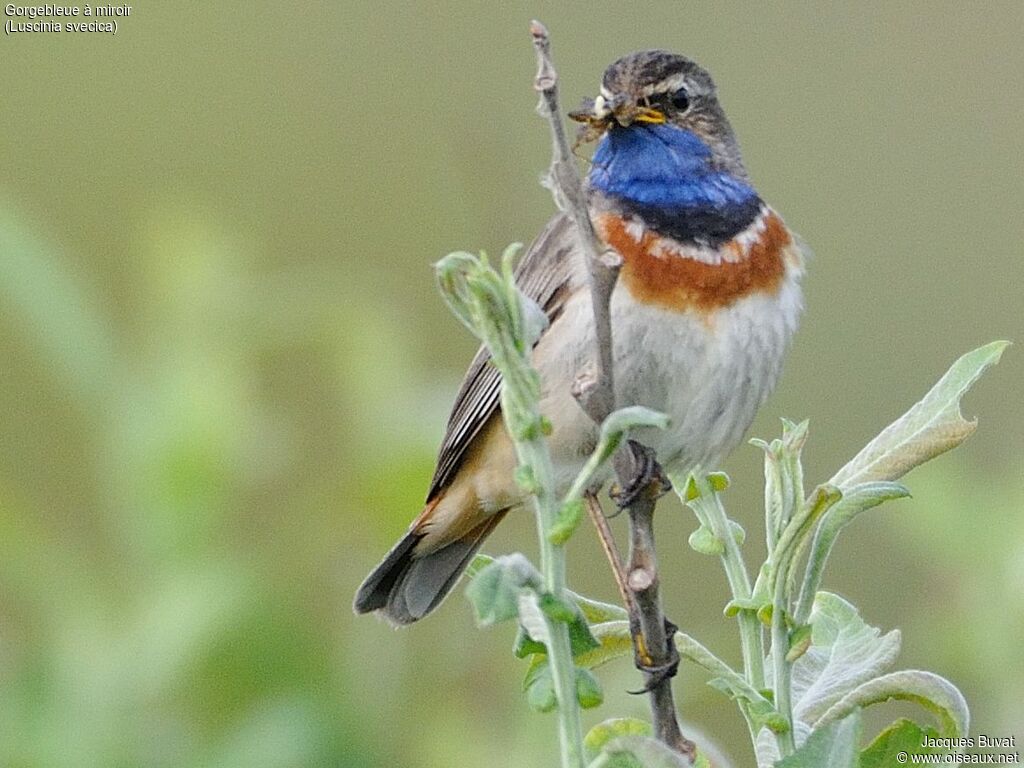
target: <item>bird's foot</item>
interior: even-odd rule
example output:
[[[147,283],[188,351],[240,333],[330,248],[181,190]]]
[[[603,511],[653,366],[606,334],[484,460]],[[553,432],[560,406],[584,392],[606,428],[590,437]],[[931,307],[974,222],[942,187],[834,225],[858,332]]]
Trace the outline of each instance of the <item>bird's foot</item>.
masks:
[[[639,498],[646,497],[655,500],[671,490],[671,484],[657,461],[655,451],[633,440],[628,440],[624,457],[619,460],[628,462],[627,472],[620,472],[619,476],[629,478],[624,487],[616,483],[610,490],[610,495],[620,511],[633,505]]]

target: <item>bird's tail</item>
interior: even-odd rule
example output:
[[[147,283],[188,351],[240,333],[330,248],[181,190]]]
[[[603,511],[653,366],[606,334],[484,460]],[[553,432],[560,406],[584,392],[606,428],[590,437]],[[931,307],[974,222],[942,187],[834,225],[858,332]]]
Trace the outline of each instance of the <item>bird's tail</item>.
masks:
[[[448,594],[485,539],[504,516],[505,510],[488,516],[483,522],[458,539],[436,550],[418,554],[415,549],[423,534],[413,529],[397,542],[358,589],[353,606],[356,613],[380,612],[382,616],[395,625],[407,625],[419,620],[436,608]]]

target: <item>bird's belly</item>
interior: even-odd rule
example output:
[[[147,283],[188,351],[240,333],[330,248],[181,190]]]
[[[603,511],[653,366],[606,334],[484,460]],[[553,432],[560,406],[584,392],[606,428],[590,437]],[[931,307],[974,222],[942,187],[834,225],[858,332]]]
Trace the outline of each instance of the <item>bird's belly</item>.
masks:
[[[740,442],[760,406],[772,391],[779,377],[786,348],[797,324],[801,301],[795,274],[786,278],[774,293],[754,293],[711,312],[680,312],[637,301],[620,283],[613,296],[612,315],[617,406],[642,405],[668,414],[671,424],[666,430],[642,429],[634,437],[655,449],[661,462],[669,468],[713,467]],[[543,380],[542,410],[555,426],[550,443],[560,485],[568,485],[596,441],[597,430],[571,397],[572,379],[592,360],[594,345],[590,303],[585,291],[578,292],[558,319],[559,333],[546,333],[533,358]]]

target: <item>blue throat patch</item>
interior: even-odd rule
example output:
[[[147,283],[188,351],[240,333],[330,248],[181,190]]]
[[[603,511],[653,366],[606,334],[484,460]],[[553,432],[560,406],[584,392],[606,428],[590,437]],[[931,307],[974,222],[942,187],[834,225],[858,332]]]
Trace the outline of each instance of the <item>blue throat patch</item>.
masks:
[[[760,212],[761,200],[749,184],[733,175],[711,166],[712,153],[702,140],[690,131],[668,124],[644,125],[613,127],[601,141],[595,153],[589,177],[590,185],[621,204],[625,212],[639,217],[655,230],[681,241],[717,246],[745,229]]]

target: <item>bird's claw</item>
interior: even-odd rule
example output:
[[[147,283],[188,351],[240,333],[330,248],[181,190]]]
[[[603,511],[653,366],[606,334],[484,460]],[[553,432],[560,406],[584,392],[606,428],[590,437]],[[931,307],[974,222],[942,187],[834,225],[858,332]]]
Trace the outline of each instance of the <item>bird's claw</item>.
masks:
[[[662,684],[676,676],[680,662],[680,658],[674,637],[679,628],[666,618],[664,621],[666,634],[666,648],[668,659],[665,663],[654,665],[647,665],[639,656],[635,655],[634,660],[636,668],[645,674],[646,680],[642,689],[635,691],[627,691],[633,695],[647,694]]]
[[[631,459],[631,473],[625,487],[617,484],[611,488],[610,495],[620,511],[631,506],[641,497],[648,494],[655,499],[659,498],[671,489],[671,484],[665,476],[653,450],[633,440],[627,440],[627,446]]]

